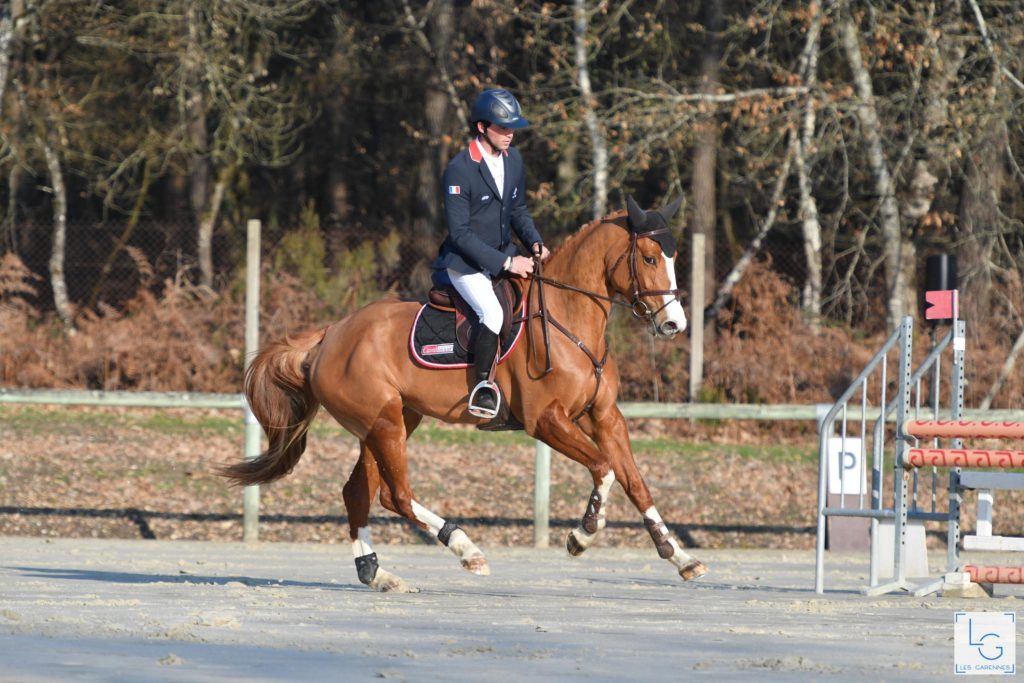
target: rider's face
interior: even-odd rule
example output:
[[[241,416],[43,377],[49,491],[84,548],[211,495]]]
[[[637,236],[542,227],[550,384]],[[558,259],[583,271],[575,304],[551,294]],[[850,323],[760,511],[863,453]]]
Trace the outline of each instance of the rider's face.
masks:
[[[509,148],[513,139],[514,133],[513,129],[503,127],[497,124],[492,124],[482,133],[496,153],[505,151]]]

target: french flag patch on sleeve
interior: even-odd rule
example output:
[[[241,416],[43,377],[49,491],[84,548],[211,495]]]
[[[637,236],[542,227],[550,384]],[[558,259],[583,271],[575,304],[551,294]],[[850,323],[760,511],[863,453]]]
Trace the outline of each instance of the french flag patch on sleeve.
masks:
[[[460,185],[453,185],[448,187],[448,194],[453,195],[459,195],[461,191]]]

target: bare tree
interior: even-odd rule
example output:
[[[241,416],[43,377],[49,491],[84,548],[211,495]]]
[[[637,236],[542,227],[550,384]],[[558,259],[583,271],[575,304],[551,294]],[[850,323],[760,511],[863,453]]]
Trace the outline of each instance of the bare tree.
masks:
[[[588,44],[589,11],[585,0],[574,0],[574,53],[582,114],[591,144],[593,171],[593,194],[592,217],[596,219],[606,214],[607,210],[608,180],[608,157],[606,140],[595,110],[596,103],[591,84],[588,54]]]
[[[701,122],[694,153],[692,181],[693,231],[705,235],[704,277],[707,282],[713,285],[716,280],[716,186],[717,158],[719,141],[718,124],[715,116],[710,116]],[[702,93],[715,94],[719,84],[719,64],[721,53],[719,33],[722,29],[722,0],[709,0],[703,4],[704,47],[700,65],[699,89]]]
[[[994,272],[997,268],[993,252],[998,247],[1003,219],[1000,198],[1008,180],[1007,171],[1013,161],[1007,122],[1014,115],[1002,107],[1005,99],[1019,98],[1024,85],[1002,62],[993,44],[993,39],[980,8],[975,0],[968,0],[990,64],[987,81],[984,113],[979,116],[979,138],[966,150],[967,174],[962,188],[960,208],[960,226],[962,233],[962,264],[964,298],[972,304],[964,311],[968,321],[977,324],[990,313],[993,293]],[[1007,83],[1014,89],[1013,95],[1005,91]]]
[[[13,0],[8,7],[0,8],[0,120],[4,120],[3,104],[9,78],[11,53],[14,48],[16,22],[24,16],[24,2],[20,0]],[[14,250],[17,242],[15,233],[16,209],[15,198],[20,164],[11,164],[11,170],[8,179],[9,200],[6,214],[0,222],[0,230],[3,234],[3,245]],[[15,143],[0,133],[6,152],[13,154]]]
[[[58,150],[59,142],[53,133],[40,131],[39,143],[43,149],[50,178],[53,198],[52,221],[53,226],[51,252],[49,263],[50,282],[53,292],[55,307],[60,318],[65,327],[70,333],[74,334],[73,315],[68,295],[64,266],[66,255],[67,215],[67,192],[61,160]]]
[[[816,84],[817,63],[822,22],[822,9],[818,2],[812,2],[808,8],[811,18],[797,71],[801,84],[799,91],[804,97],[801,125],[789,128],[785,155],[774,183],[765,218],[757,227],[757,231],[729,272],[722,280],[706,313],[706,319],[710,321],[716,317],[760,249],[767,235],[775,225],[785,197],[785,190],[791,167],[796,165],[800,194],[800,210],[808,275],[804,291],[804,310],[814,325],[821,313],[821,229],[808,167],[815,136],[815,104],[813,92]]]
[[[28,3],[23,7],[24,25],[24,40],[19,40],[18,50],[19,74],[13,80],[19,104],[19,114],[24,118],[44,159],[49,179],[48,190],[52,198],[51,212],[52,225],[49,273],[55,308],[66,330],[73,335],[73,313],[68,295],[65,273],[67,214],[67,190],[61,152],[70,145],[59,109],[54,104],[57,94],[49,73],[49,61],[52,55],[38,46],[48,46],[43,38],[44,28],[40,24],[40,12],[45,9],[43,1],[33,5]],[[38,50],[46,63],[41,63],[33,55]],[[31,102],[29,92],[34,95]]]
[[[12,16],[12,10],[16,9],[13,7],[0,7],[0,118],[2,118],[3,112],[3,104],[8,78],[10,59],[10,51],[12,46],[14,29],[14,22]]]
[[[175,82],[166,82],[165,87],[178,93],[185,140],[184,146],[190,157],[190,197],[197,224],[197,253],[201,285],[213,286],[212,240],[221,205],[233,181],[245,164],[280,166],[294,159],[301,149],[300,132],[318,112],[295,93],[299,85],[287,69],[271,64],[274,59],[300,64],[308,52],[303,47],[302,25],[319,7],[317,0],[290,0],[271,4],[249,0],[227,4],[212,0],[185,0],[180,19],[183,24],[185,48]]]
[[[840,12],[839,25],[840,42],[850,67],[857,96],[856,111],[860,124],[860,132],[864,140],[869,167],[879,199],[878,217],[880,224],[885,264],[887,328],[894,329],[906,311],[905,292],[905,272],[903,262],[903,238],[891,171],[883,149],[880,124],[870,75],[862,57],[859,31],[847,6]]]
[[[791,132],[786,153],[775,181],[769,203],[769,209],[764,219],[758,227],[757,232],[731,270],[723,279],[716,292],[714,300],[705,312],[705,319],[708,323],[715,318],[728,300],[732,291],[739,282],[748,267],[760,250],[766,236],[775,225],[783,200],[785,187],[796,152],[798,136]]]
[[[419,289],[429,288],[430,274],[427,266],[431,253],[435,250],[445,229],[440,210],[441,184],[443,166],[450,154],[449,110],[456,111],[464,126],[456,140],[469,133],[464,108],[456,93],[449,71],[448,63],[455,26],[454,7],[452,0],[440,0],[432,5],[421,19],[416,17],[407,1],[403,0],[405,23],[427,58],[426,67],[428,71],[425,81],[423,116],[426,130],[422,133],[421,154],[418,165],[418,181],[413,195],[412,238],[422,256],[411,275]]]
[[[804,251],[807,270],[807,279],[803,290],[802,305],[805,314],[815,328],[819,325],[821,314],[822,275],[821,251],[822,243],[819,216],[810,174],[810,157],[813,152],[816,114],[816,102],[813,94],[817,81],[817,68],[823,13],[823,9],[818,1],[814,0],[807,6],[812,17],[799,67],[799,75],[808,92],[804,105],[804,112],[794,158],[798,176],[800,216],[802,225]]]

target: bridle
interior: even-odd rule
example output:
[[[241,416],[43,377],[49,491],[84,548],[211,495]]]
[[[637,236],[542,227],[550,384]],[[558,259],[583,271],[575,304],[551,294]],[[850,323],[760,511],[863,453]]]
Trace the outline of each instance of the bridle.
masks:
[[[535,269],[531,277],[530,290],[537,284],[539,301],[543,301],[543,285],[547,284],[562,289],[579,293],[594,299],[630,308],[632,315],[638,320],[646,320],[651,327],[655,328],[656,315],[678,299],[683,289],[645,290],[640,289],[637,260],[639,252],[637,246],[639,239],[669,233],[669,228],[663,227],[657,229],[640,233],[629,230],[630,238],[628,249],[620,255],[611,268],[610,275],[614,275],[624,259],[628,259],[629,275],[629,286],[632,298],[628,301],[598,293],[545,277],[542,273],[542,263],[535,259]],[[673,297],[658,308],[652,309],[643,299],[644,297],[661,296],[667,295]],[[543,310],[538,313],[543,318],[548,317]]]
[[[654,329],[656,316],[674,301],[678,299],[682,291],[680,288],[664,290],[640,290],[637,266],[638,253],[637,244],[639,239],[646,237],[653,239],[654,235],[670,233],[668,226],[641,233],[637,233],[630,230],[630,243],[628,251],[622,254],[616,261],[611,270],[613,275],[622,260],[628,256],[630,284],[632,289],[632,301],[630,305],[633,316],[638,319],[646,319],[649,325]],[[653,296],[664,296],[667,295],[674,297],[658,308],[653,310],[641,298]]]
[[[628,307],[635,318],[647,321],[652,331],[657,331],[656,316],[677,299],[682,292],[680,288],[661,290],[641,290],[638,272],[638,241],[642,238],[649,238],[670,232],[668,226],[657,229],[640,233],[629,230],[629,248],[617,258],[608,274],[611,278],[625,259],[628,264],[632,300],[628,301],[582,288],[543,276],[541,259],[534,257],[535,269],[531,275],[527,299],[532,301],[535,287],[538,309],[536,313],[524,313],[524,323],[535,317],[541,319],[545,353],[545,367],[540,376],[545,376],[554,370],[551,364],[549,325],[553,325],[586,355],[593,363],[596,380],[594,393],[579,415],[573,419],[577,421],[590,411],[597,396],[604,367],[608,357],[608,346],[606,342],[604,355],[599,359],[585,343],[552,316],[547,310],[544,294],[544,285],[550,285],[557,288],[582,294],[593,300]],[[666,295],[674,297],[653,310],[642,298]],[[537,360],[537,347],[534,341],[532,325],[527,325],[527,333],[535,364]]]

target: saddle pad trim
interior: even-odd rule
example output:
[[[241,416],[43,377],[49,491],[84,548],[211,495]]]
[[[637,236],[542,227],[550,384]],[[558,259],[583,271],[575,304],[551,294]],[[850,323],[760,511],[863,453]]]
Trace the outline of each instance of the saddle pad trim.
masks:
[[[424,359],[417,353],[415,341],[416,330],[423,311],[426,307],[437,308],[427,303],[421,306],[411,327],[409,338],[409,352],[415,362],[425,368],[442,370],[451,369],[465,369],[470,367],[470,363],[437,364]],[[516,348],[523,334],[525,327],[525,322],[520,322],[516,333],[507,351],[499,355],[497,363],[502,363]],[[525,305],[525,293],[523,298]]]

